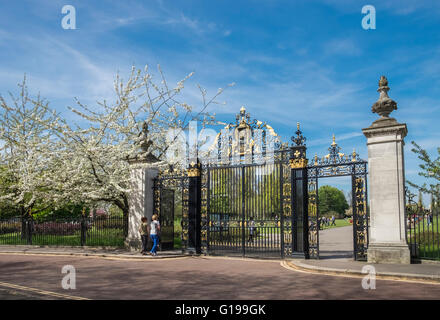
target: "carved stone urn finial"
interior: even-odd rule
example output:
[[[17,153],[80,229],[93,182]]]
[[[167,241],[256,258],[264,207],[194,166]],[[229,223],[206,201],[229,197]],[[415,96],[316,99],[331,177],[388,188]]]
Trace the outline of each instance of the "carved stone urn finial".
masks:
[[[148,123],[146,122],[144,122],[142,127],[142,131],[139,134],[139,146],[143,153],[147,153],[149,149],[153,142],[150,140],[149,139],[149,132]]]
[[[375,113],[379,114],[382,118],[389,118],[389,115],[392,111],[397,110],[397,103],[388,96],[388,92],[390,89],[388,86],[388,81],[386,77],[382,75],[379,81],[379,87],[377,91],[381,94],[380,95],[378,101],[373,104],[372,108],[372,112]]]

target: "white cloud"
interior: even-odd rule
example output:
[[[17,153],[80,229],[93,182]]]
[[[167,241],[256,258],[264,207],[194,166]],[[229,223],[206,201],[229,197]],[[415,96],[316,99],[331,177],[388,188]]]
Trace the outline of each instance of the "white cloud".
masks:
[[[353,56],[357,56],[361,54],[362,52],[360,47],[358,43],[356,43],[353,39],[345,38],[343,39],[336,39],[329,41],[324,44],[324,53],[328,55],[336,55]]]

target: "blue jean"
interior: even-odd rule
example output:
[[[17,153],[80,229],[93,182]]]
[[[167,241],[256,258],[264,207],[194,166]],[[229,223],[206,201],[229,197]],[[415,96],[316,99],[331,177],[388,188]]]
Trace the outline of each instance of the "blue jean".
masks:
[[[158,239],[158,235],[151,234],[153,235],[150,235],[152,242],[153,240],[153,245],[151,251],[149,252],[153,253],[156,253],[157,249]]]

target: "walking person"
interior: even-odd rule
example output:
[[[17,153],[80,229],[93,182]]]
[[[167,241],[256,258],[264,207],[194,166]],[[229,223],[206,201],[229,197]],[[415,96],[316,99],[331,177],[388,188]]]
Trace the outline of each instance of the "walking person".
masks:
[[[159,237],[160,228],[160,224],[158,220],[158,217],[155,213],[152,217],[152,221],[149,226],[149,231],[151,240],[153,241],[153,245],[151,250],[150,253],[151,255],[156,256],[157,254],[157,249]]]
[[[147,253],[148,235],[148,220],[146,217],[142,217],[141,220],[141,224],[139,230],[141,237],[142,245],[142,249],[141,253],[142,255],[146,255]]]
[[[334,215],[332,215],[331,220],[332,221],[331,226],[336,226],[335,220],[336,220]]]
[[[249,235],[248,242],[253,243],[254,234],[255,234],[256,225],[254,219],[253,221],[253,217],[250,217],[249,226],[250,230],[249,228]]]
[[[429,212],[427,215],[427,226],[429,227],[432,222],[432,216]]]

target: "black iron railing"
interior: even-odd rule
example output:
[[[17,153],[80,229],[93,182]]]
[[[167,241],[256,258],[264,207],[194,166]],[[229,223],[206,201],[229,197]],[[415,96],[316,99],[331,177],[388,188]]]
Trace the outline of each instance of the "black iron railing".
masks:
[[[87,217],[82,216],[68,217],[51,217],[37,218],[26,216],[28,217],[16,217],[0,220],[0,245],[45,245],[68,246],[123,246],[127,230],[127,222],[125,218],[121,216],[109,216]]]
[[[422,206],[413,200],[415,195],[407,191],[406,217],[407,235],[407,240],[411,253],[412,258],[419,259],[440,260],[440,221],[439,223],[440,215],[440,208],[438,207],[427,209]]]

